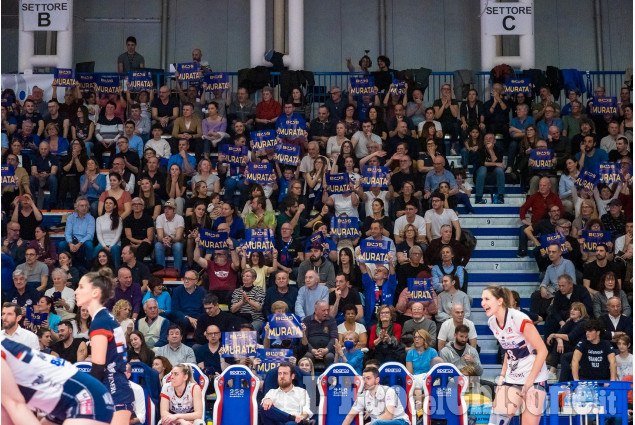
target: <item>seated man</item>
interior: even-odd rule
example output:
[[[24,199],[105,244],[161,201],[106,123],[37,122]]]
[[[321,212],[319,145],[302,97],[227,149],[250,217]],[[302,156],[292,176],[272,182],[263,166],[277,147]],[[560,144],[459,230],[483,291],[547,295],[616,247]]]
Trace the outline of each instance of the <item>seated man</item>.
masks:
[[[317,301],[323,301],[327,303],[327,314],[328,312],[328,305],[329,289],[324,285],[319,283],[319,276],[317,272],[313,270],[308,270],[305,275],[305,285],[298,291],[298,295],[295,304],[295,312],[299,317],[303,319],[314,314],[314,306]]]
[[[207,376],[214,376],[222,372],[222,368],[223,360],[220,355],[222,333],[217,325],[211,324],[207,326],[204,334],[207,339],[205,344],[198,345],[198,344],[193,347],[198,365],[204,372]]]
[[[298,424],[307,425],[311,422],[307,420],[313,415],[310,409],[311,403],[309,395],[305,389],[299,387],[295,387],[292,382],[295,377],[295,369],[293,365],[289,363],[283,363],[278,366],[278,388],[269,390],[265,395],[259,408],[259,419],[263,425],[291,425]]]
[[[170,92],[170,88],[166,85],[159,87],[159,96],[153,100],[151,105],[152,109],[152,120],[160,124],[164,134],[171,134],[173,126],[173,121],[179,116],[179,106],[178,101],[171,97]]]
[[[169,199],[164,206],[164,213],[159,216],[156,221],[157,240],[154,245],[155,249],[155,253],[156,263],[164,267],[166,266],[165,257],[166,251],[172,251],[174,260],[174,267],[180,277],[183,258],[183,234],[185,225],[183,217],[176,213],[176,203],[174,199]]]
[[[439,188],[439,183],[446,181],[450,186],[450,196],[454,195],[459,192],[454,175],[449,170],[445,169],[446,161],[443,156],[437,155],[434,160],[433,166],[433,170],[426,174],[425,183],[425,190],[424,199],[429,199],[432,193]]]
[[[89,210],[89,201],[84,197],[79,197],[75,203],[75,212],[68,216],[64,234],[64,240],[59,244],[58,252],[68,251],[72,257],[74,266],[85,266],[92,259],[93,247],[93,241],[95,234],[95,220],[92,215],[88,214]]]
[[[483,371],[480,360],[479,354],[476,349],[468,344],[469,328],[465,325],[460,325],[455,328],[454,335],[454,341],[448,344],[446,344],[439,354],[446,362],[454,364],[459,370],[465,366],[473,366],[476,370],[477,375],[482,375]]]
[[[432,240],[441,236],[441,227],[444,225],[450,225],[453,227],[456,241],[460,241],[461,235],[461,229],[458,217],[455,211],[448,208],[444,208],[444,203],[446,199],[444,194],[436,191],[430,195],[431,204],[432,208],[426,212],[424,217],[426,224],[426,231],[425,235],[429,244]]]
[[[308,349],[305,357],[311,359],[314,364],[316,360],[323,360],[326,366],[330,365],[334,360],[334,344],[338,337],[337,326],[335,319],[329,316],[329,308],[328,301],[318,300],[314,306],[314,313],[310,316],[305,317],[302,323],[307,327],[302,340],[302,344]]]
[[[370,424],[395,425],[410,425],[409,418],[397,394],[394,389],[387,386],[380,385],[379,370],[375,367],[371,367],[367,366],[363,371],[364,392],[356,400],[342,424],[343,425],[350,425],[357,417],[361,412],[370,417]]]
[[[151,348],[164,346],[167,342],[168,328],[170,324],[169,320],[159,315],[158,301],[154,298],[147,298],[143,304],[143,306],[145,317],[138,319],[135,323],[135,329],[141,332],[144,335],[147,346]]]
[[[604,328],[602,324],[599,320],[590,320],[585,323],[586,339],[579,342],[575,349],[571,363],[572,374],[574,380],[606,380],[617,381],[617,365],[616,356],[612,345],[608,341],[600,339]]]
[[[171,311],[168,313],[163,313],[162,316],[179,325],[186,332],[197,327],[197,319],[203,312],[203,301],[206,291],[201,287],[197,285],[198,279],[198,275],[194,270],[189,270],[184,273],[183,285],[177,287],[173,290]]]
[[[412,318],[406,321],[403,326],[401,335],[402,339],[407,335],[413,337],[415,332],[422,329],[429,333],[433,341],[433,346],[436,346],[437,338],[437,327],[435,321],[424,317],[424,305],[420,302],[412,302],[411,308]]]
[[[44,201],[44,189],[48,189],[50,193],[48,197],[49,201],[48,205],[50,209],[56,209],[57,192],[58,184],[57,177],[59,158],[51,153],[48,141],[42,141],[38,147],[39,153],[32,156],[31,165],[30,189],[32,194],[37,197],[37,205],[39,209],[42,209]]]
[[[542,258],[545,251],[546,251],[547,247],[542,247],[538,238],[541,235],[546,235],[556,233],[556,226],[560,218],[560,208],[553,204],[548,211],[548,216],[529,226],[524,229],[524,233],[527,238],[533,242],[535,246],[534,255],[540,267],[541,263],[540,259]]]
[[[247,131],[251,131],[251,127],[253,126],[256,113],[256,105],[249,98],[249,91],[244,87],[239,87],[233,100],[228,95],[227,100],[227,117],[228,125],[232,126],[235,121],[241,121],[245,126]]]
[[[135,175],[139,173],[140,169],[140,159],[137,152],[131,149],[130,146],[131,144],[129,138],[122,136],[117,139],[116,144],[118,152],[115,154],[114,158],[122,158],[124,161],[124,165],[126,170]],[[127,127],[131,127],[133,125],[128,123]],[[137,137],[137,139],[141,139]]]
[[[130,312],[130,316],[133,321],[137,319],[141,309],[141,303],[143,296],[140,284],[133,281],[131,270],[125,267],[121,267],[118,271],[117,276],[117,285],[114,291],[114,296],[104,305],[111,311],[117,301],[122,300],[127,300],[132,308]],[[132,328],[132,323],[130,325]]]
[[[186,176],[190,177],[196,174],[196,160],[195,156],[188,153],[190,145],[188,140],[181,137],[178,141],[178,153],[170,156],[167,167],[168,171],[173,164],[177,164],[181,169],[182,173]]]
[[[462,303],[457,303],[452,306],[451,313],[451,320],[444,321],[439,330],[437,340],[438,351],[442,351],[443,349],[448,343],[453,341],[455,329],[461,325],[465,325],[469,328],[468,341],[471,346],[475,348],[477,347],[477,334],[473,322],[468,319],[465,319],[465,309]]]
[[[304,286],[306,273],[311,270],[317,272],[319,281],[320,284],[325,285],[329,288],[335,287],[335,269],[333,264],[329,259],[324,257],[323,252],[323,245],[315,243],[311,246],[309,258],[302,262],[299,267],[297,283],[300,288]]]
[[[20,238],[20,231],[21,227],[19,223],[14,221],[7,223],[6,230],[7,235],[2,241],[2,253],[11,257],[16,265],[25,262],[25,255],[28,242]]]
[[[476,191],[475,198],[476,204],[486,204],[487,202],[483,197],[485,183],[492,184],[495,180],[496,188],[497,199],[493,199],[493,203],[504,204],[505,184],[505,180],[503,158],[503,151],[496,143],[495,136],[492,132],[485,135],[483,145],[478,148],[477,153],[477,158],[475,166],[475,185]]]
[[[23,307],[15,303],[9,302],[4,302],[2,306],[2,329],[0,333],[3,337],[25,345],[34,350],[39,351],[40,349],[38,338],[34,333],[21,327],[19,323],[23,318]]]
[[[364,317],[360,294],[354,287],[353,289],[345,273],[337,273],[335,280],[335,291],[330,292],[329,299],[329,315],[335,318],[338,325],[344,321],[345,311],[345,307],[348,305],[355,305],[357,312],[355,319],[356,321],[360,320]]]
[[[188,148],[190,146],[194,147],[196,154],[196,158],[200,159],[203,154],[203,137],[202,123],[200,118],[194,114],[194,104],[187,102],[182,105],[182,115],[174,121],[172,136],[180,141],[184,140],[188,141]],[[179,154],[181,150],[179,146]]]
[[[551,264],[547,267],[545,275],[540,285],[538,290],[533,293],[531,297],[531,312],[539,316],[538,321],[546,319],[549,307],[552,303],[554,295],[557,291],[559,286],[559,279],[563,274],[568,275],[574,282],[576,277],[575,268],[572,262],[562,257],[561,248],[558,243],[553,243],[546,247]],[[551,332],[557,331],[557,328]]]
[[[196,363],[196,360],[194,352],[190,347],[182,343],[183,336],[181,328],[175,324],[171,324],[168,329],[168,344],[162,347],[154,347],[153,350],[157,356],[162,356],[167,358],[171,364],[176,365],[182,363]]]
[[[558,331],[565,323],[569,318],[572,303],[576,302],[580,302],[584,304],[588,312],[592,312],[593,303],[589,294],[584,286],[575,284],[573,278],[568,274],[564,273],[557,278],[558,290],[554,294],[552,305],[550,306],[545,328],[545,334],[549,335]]]
[[[225,190],[223,200],[226,202],[237,205],[244,205],[248,187],[245,180],[246,166],[236,165],[225,161],[225,155],[221,152],[218,156],[218,176],[225,175]],[[237,137],[234,141],[234,146],[246,146],[246,137],[242,135]],[[237,199],[235,193],[237,189],[239,192],[239,196]],[[251,152],[248,150],[248,156],[251,156]]]
[[[454,261],[459,265],[466,266],[471,257],[471,252],[458,240],[452,238],[452,232],[453,226],[450,224],[442,224],[440,228],[440,235],[438,238],[432,239],[424,253],[425,263],[430,265],[438,263],[441,259],[440,255],[442,247],[449,244],[454,253]]]
[[[65,320],[58,323],[58,334],[59,340],[51,346],[51,354],[72,363],[86,360],[88,353],[88,349],[85,341],[78,338],[74,338],[72,322],[68,320]]]
[[[160,124],[152,124],[152,138],[146,142],[144,150],[150,148],[154,149],[156,156],[160,158],[165,160],[169,160],[171,156],[171,149],[169,143],[165,139],[161,137],[163,133],[163,130]]]
[[[272,308],[273,304],[279,301],[284,302],[287,306],[287,311],[292,314],[295,312],[295,306],[298,294],[298,289],[294,286],[289,286],[289,273],[283,270],[279,270],[275,276],[275,285],[267,288],[265,295],[265,300],[263,304],[263,314],[268,318],[269,314],[273,313]]]
[[[35,248],[27,248],[25,254],[26,258],[26,262],[18,265],[16,269],[24,272],[27,281],[27,285],[34,288],[39,292],[43,292],[46,288],[49,279],[49,268],[45,263],[38,261],[37,252]]]
[[[222,332],[228,332],[233,331],[236,322],[236,318],[233,314],[221,310],[219,306],[219,300],[217,296],[212,293],[208,293],[203,300],[203,305],[205,312],[198,317],[197,324],[194,337],[197,344],[205,344],[208,340],[205,333],[209,326],[213,325],[218,328]]]
[[[633,337],[633,323],[632,318],[626,316],[621,313],[622,309],[622,304],[620,298],[613,296],[607,302],[607,308],[608,312],[599,318],[604,325],[605,332],[603,333],[602,338],[611,341],[616,348],[617,344],[617,341],[620,336],[628,336],[632,341]]]

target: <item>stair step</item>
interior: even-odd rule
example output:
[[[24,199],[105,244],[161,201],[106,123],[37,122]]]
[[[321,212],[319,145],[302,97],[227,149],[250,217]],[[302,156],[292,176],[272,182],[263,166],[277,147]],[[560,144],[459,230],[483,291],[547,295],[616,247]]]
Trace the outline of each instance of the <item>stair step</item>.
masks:
[[[489,272],[477,271],[469,274],[469,279],[470,283],[475,282],[487,283],[488,282],[509,282],[515,284],[522,282],[538,282],[539,276],[539,272],[532,273],[528,273],[524,271],[515,272],[511,271],[497,272],[499,271]]]
[[[483,373],[481,377],[481,379],[486,380],[491,382],[495,382],[495,380],[500,374],[502,367],[502,365],[498,364],[482,364],[483,369]]]
[[[510,206],[506,204],[498,205],[494,205],[489,203],[480,205],[473,204],[474,211],[474,215],[486,214],[491,215],[501,214],[518,215],[519,211],[519,206]],[[466,208],[462,204],[456,209],[459,214],[469,216]]]
[[[469,228],[480,227],[492,227],[513,226],[517,228],[522,224],[518,215],[518,214],[513,215],[499,214],[486,215],[478,214],[471,214],[466,215],[460,215],[459,220],[461,227]]]
[[[515,226],[510,226],[508,227],[503,226],[499,227],[477,227],[469,229],[477,239],[491,239],[492,236],[518,237],[519,231],[519,227]]]
[[[491,249],[489,250],[484,249],[480,250],[475,249],[472,253],[470,262],[470,266],[475,259],[492,259],[492,255],[496,255],[497,259],[517,259],[517,247],[510,249],[502,249],[496,250],[495,254],[492,253]],[[524,258],[529,258],[528,256]]]
[[[484,259],[472,257],[467,267],[467,269],[470,274],[470,281],[471,279],[471,273],[483,271],[491,271],[495,272],[500,271],[524,271],[530,273],[538,273],[539,270],[535,261],[533,258],[527,257],[521,259],[513,257],[515,258],[495,258],[497,259],[490,258]]]
[[[522,206],[526,200],[525,196],[522,194],[505,194],[504,199],[504,204],[499,205],[518,207]],[[487,204],[484,204],[489,206],[496,205],[500,204],[493,204],[492,199],[490,194],[484,194],[483,199],[487,200]],[[471,203],[475,206],[476,200],[475,195],[472,194],[470,198]]]
[[[482,236],[477,236],[477,244],[474,251],[482,250],[487,251],[491,253],[492,249],[496,249],[496,252],[501,249],[518,249],[518,231],[516,234],[511,236],[500,235]],[[471,229],[472,231],[475,229]]]

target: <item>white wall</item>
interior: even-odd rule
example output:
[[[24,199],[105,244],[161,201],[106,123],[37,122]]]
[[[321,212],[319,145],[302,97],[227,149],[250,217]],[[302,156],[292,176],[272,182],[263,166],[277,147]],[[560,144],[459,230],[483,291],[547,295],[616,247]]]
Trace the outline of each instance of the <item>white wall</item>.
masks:
[[[387,54],[392,60],[394,68],[400,69],[423,66],[435,70],[480,69],[480,21],[478,0],[387,0]],[[249,0],[170,0],[170,15],[168,41],[168,58],[170,62],[189,61],[192,47],[200,47],[214,69],[234,71],[249,66]],[[346,71],[345,58],[352,57],[355,63],[366,48],[375,62],[378,52],[378,18],[377,1],[357,0],[305,0],[305,69],[318,71]],[[87,17],[124,18],[161,18],[161,0],[75,0],[75,63],[94,60],[98,71],[114,71],[117,56],[123,52],[127,35],[135,35],[138,41],[138,51],[143,54],[149,67],[158,67],[160,58],[160,23],[96,23],[83,21]],[[593,0],[535,0],[536,66],[542,68],[552,65],[564,68],[597,69],[593,12]],[[633,5],[632,0],[601,0],[603,15],[605,70],[623,70],[632,63]],[[2,72],[14,72],[17,67],[17,0],[2,0]],[[272,23],[272,4],[269,0],[266,19]],[[267,46],[272,46],[272,28],[268,29]]]

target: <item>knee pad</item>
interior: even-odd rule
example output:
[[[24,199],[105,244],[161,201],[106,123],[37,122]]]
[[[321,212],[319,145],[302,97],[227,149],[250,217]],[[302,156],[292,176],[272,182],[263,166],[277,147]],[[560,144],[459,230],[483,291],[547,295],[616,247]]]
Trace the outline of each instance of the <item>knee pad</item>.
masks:
[[[492,411],[490,415],[489,421],[488,425],[508,425],[511,419],[511,416],[507,414],[497,413],[499,412]]]

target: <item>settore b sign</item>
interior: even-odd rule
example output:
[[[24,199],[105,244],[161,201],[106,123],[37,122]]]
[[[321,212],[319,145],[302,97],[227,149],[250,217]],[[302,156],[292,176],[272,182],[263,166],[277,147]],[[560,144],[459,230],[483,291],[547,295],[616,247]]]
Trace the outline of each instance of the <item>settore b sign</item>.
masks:
[[[503,3],[488,2],[486,7],[483,13],[481,22],[483,27],[482,30],[487,35],[529,35],[533,34],[533,2]]]
[[[69,0],[20,0],[20,11],[22,26],[21,30],[30,31],[64,31],[68,30],[71,23],[71,18]]]

